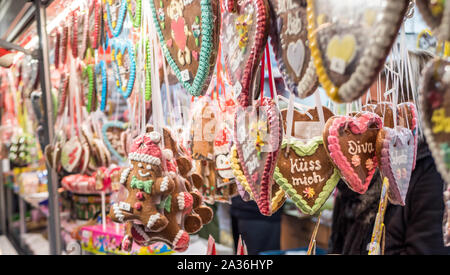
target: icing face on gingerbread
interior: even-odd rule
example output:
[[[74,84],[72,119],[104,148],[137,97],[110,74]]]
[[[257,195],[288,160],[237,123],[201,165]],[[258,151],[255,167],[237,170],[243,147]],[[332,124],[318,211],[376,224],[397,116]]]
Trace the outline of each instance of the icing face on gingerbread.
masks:
[[[216,157],[216,169],[219,176],[225,179],[229,179],[234,178],[234,176],[231,167],[229,157],[229,155],[221,154]]]

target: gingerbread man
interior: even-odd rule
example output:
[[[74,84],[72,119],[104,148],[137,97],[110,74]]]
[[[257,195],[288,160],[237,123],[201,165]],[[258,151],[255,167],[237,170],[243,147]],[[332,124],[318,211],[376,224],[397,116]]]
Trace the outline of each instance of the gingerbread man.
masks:
[[[169,161],[172,157],[172,152],[167,149],[161,150],[159,146],[161,135],[156,132],[151,132],[137,137],[131,146],[129,156],[131,167],[124,169],[121,175],[120,183],[124,185],[128,192],[128,195],[125,201],[118,202],[113,204],[110,211],[110,215],[113,221],[121,223],[127,223],[126,230],[126,234],[122,242],[122,249],[130,251],[133,240],[142,245],[147,245],[153,242],[160,241],[164,241],[172,246],[177,246],[176,242],[182,238],[184,248],[187,233],[179,227],[177,223],[167,218],[165,209],[174,212],[184,211],[192,209],[192,196],[188,193],[173,193],[178,189],[173,179],[175,172],[174,165]],[[171,228],[170,233],[174,236],[167,236],[167,227]],[[147,235],[152,234],[152,239]],[[178,232],[172,233],[173,229]]]

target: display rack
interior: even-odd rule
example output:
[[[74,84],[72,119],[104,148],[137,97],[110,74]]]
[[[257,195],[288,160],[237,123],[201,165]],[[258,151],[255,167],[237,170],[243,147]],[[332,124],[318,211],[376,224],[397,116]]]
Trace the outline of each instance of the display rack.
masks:
[[[50,76],[47,28],[47,8],[54,0],[33,0],[26,11],[21,12],[17,17],[23,17],[23,13],[28,14],[34,14],[32,20],[14,20],[16,25],[9,28],[12,30],[24,30],[15,37],[9,36],[7,41],[0,41],[0,45],[3,47],[20,51],[32,56],[39,61],[39,80],[42,93],[42,103],[44,115],[38,125],[44,129],[40,138],[41,147],[44,148],[54,136],[53,127],[48,127],[53,125],[53,111],[51,102],[50,87]],[[7,236],[19,254],[34,254],[35,252],[28,247],[37,241],[26,234],[25,215],[27,206],[41,210],[39,203],[43,198],[34,198],[18,195],[11,187],[7,187],[4,182],[4,177],[0,177],[0,218],[1,232]],[[48,174],[48,212],[44,213],[48,220],[48,254],[62,254],[62,249],[57,190],[58,184],[55,172],[51,168],[47,166]],[[14,211],[12,203],[15,198],[18,202],[19,214],[19,236],[16,235],[13,220]],[[26,44],[36,46],[34,52],[26,48]],[[0,167],[0,173],[7,172],[5,168],[4,161]],[[45,243],[45,239],[40,239],[39,243]],[[37,254],[45,253],[42,249]],[[27,239],[29,239],[29,245],[27,245]],[[16,41],[12,44],[10,41]]]

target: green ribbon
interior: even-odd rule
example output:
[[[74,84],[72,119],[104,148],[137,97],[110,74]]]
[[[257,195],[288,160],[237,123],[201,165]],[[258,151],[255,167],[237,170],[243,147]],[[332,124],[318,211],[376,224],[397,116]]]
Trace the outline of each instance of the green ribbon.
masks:
[[[167,196],[165,200],[161,201],[161,202],[158,206],[158,207],[160,210],[163,209],[167,212],[170,213],[171,211],[171,202],[172,196],[170,195],[168,196]]]
[[[154,182],[155,181],[151,180],[143,181],[136,178],[136,176],[133,176],[132,179],[131,184],[131,188],[136,188],[144,191],[149,194],[151,193],[151,189]]]

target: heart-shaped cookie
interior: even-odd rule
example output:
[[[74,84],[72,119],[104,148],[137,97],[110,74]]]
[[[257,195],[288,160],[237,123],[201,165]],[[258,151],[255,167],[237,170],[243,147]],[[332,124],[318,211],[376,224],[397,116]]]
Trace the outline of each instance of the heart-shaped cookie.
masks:
[[[334,168],[333,164],[329,158],[324,145],[318,111],[317,107],[304,113],[294,110],[292,130],[290,139],[285,138],[283,141],[274,176],[276,182],[294,202],[299,209],[306,214],[313,215],[321,208],[333,191],[340,177],[338,170]],[[327,108],[323,108],[324,120],[328,120],[334,114]],[[284,108],[281,112],[283,120],[284,129],[288,128],[286,119],[288,110]],[[290,149],[287,151],[288,144]]]
[[[313,60],[312,61],[310,50],[308,46],[307,33],[306,0],[270,0],[273,12],[272,18],[277,18],[273,25],[271,36],[271,40],[277,62],[278,67],[289,90],[295,93],[301,98],[311,95],[317,87],[318,83],[317,77]]]
[[[318,136],[305,143],[299,140],[291,139],[290,141],[284,140],[282,144],[282,148],[274,175],[274,178],[276,182],[294,202],[299,209],[306,214],[313,215],[320,209],[329,197],[334,189],[340,178],[338,170],[333,167],[333,163],[329,159],[326,150],[323,144],[323,138]],[[290,148],[288,156],[284,153],[288,144]]]
[[[221,40],[225,65],[227,71],[236,96],[241,106],[248,106],[251,102],[250,91],[255,90],[251,87],[256,74],[267,39],[269,26],[269,9],[267,0],[258,0],[252,1],[248,0],[242,1],[231,0],[233,7],[233,11],[225,10],[222,15],[222,25]]]
[[[127,124],[122,122],[117,121],[108,122],[103,124],[102,131],[103,140],[108,149],[119,161],[124,161],[126,157],[125,147],[124,149],[123,144],[121,141],[121,137],[122,133],[126,131],[127,127]]]
[[[340,172],[343,179],[351,190],[361,194],[365,193],[378,166],[376,154],[376,140],[379,129],[383,127],[381,118],[373,113],[365,112],[355,117],[345,116],[335,116],[329,119],[325,125],[325,129],[323,134],[323,138],[330,157]]]
[[[231,154],[230,159],[231,163],[231,167],[236,178],[237,188],[238,193],[244,201],[255,200],[252,190],[246,179],[238,158],[236,146],[231,147]],[[270,201],[271,209],[272,214],[276,212],[283,205],[286,200],[286,196],[284,190],[276,184],[272,184],[271,197]]]
[[[97,49],[100,44],[100,32],[102,16],[102,9],[101,0],[92,0],[89,7],[89,18],[88,22],[89,26],[89,46],[93,49]]]
[[[436,34],[437,37],[441,40],[450,40],[450,2],[443,0],[417,0],[415,2],[425,21],[433,30]]]
[[[393,0],[371,1],[359,0],[343,2],[339,0],[307,0],[308,38],[319,81],[332,99],[338,102],[350,102],[358,98],[366,92],[381,69],[395,39],[408,6],[409,0]]]
[[[383,119],[383,126],[386,127],[392,128],[394,127],[393,108],[393,104],[390,102],[379,102],[381,103],[373,104],[369,104],[362,107],[362,110],[375,113]],[[397,111],[397,118],[398,120],[398,115],[399,113]]]
[[[442,177],[446,182],[450,182],[450,130],[449,126],[450,108],[450,61],[442,59],[435,59],[428,64],[423,71],[422,81],[419,94],[420,98],[420,102],[419,107],[423,131],[437,167]]]
[[[106,63],[104,60],[100,60],[99,63],[96,64],[95,69],[95,77],[96,91],[100,91],[101,92],[100,103],[100,109],[101,111],[105,111],[106,106],[107,102],[107,90],[108,86],[106,85],[108,84],[107,73]]]
[[[417,153],[418,143],[418,125],[417,110],[415,104],[414,104],[410,102],[403,102],[405,103],[398,104],[397,107],[398,121],[398,125],[410,129],[414,137],[414,151],[413,166],[413,170],[415,169]]]
[[[109,29],[114,37],[116,37],[121,33],[123,25],[127,10],[127,6],[128,4],[126,0],[106,0],[106,4],[105,6],[107,17],[107,21]]]
[[[405,205],[405,200],[408,189],[413,166],[414,148],[414,137],[412,133],[408,128],[398,127],[394,129],[385,127],[378,132],[378,134],[376,147],[377,157],[380,161],[380,171],[382,175],[388,178],[389,182],[389,201],[394,204]]]
[[[128,8],[128,12],[134,28],[139,28],[141,24],[141,14],[142,4],[142,0],[127,0],[128,4],[127,6]]]
[[[69,173],[73,172],[80,164],[81,157],[83,152],[83,148],[79,138],[75,136],[70,139],[64,143],[62,147],[61,156],[61,164],[65,171]]]
[[[214,70],[218,47],[219,27],[220,17],[218,1],[214,0],[193,1],[191,0],[151,0],[150,4],[152,12],[152,16],[161,45],[162,50],[169,64],[173,70],[179,81],[188,92],[195,97],[205,93],[210,81],[210,77]]]
[[[262,215],[271,215],[270,199],[271,197],[271,187],[273,183],[273,175],[282,139],[281,120],[277,106],[271,98],[266,98],[256,102],[254,106],[246,108],[238,108],[236,113],[234,135],[238,156],[246,179],[249,184],[256,202]]]
[[[114,73],[116,84],[116,88],[121,95],[125,98],[129,97],[133,90],[134,83],[135,79],[136,67],[134,48],[130,40],[120,40],[116,39],[111,42],[111,53],[112,65]]]

